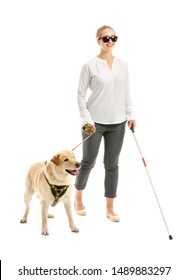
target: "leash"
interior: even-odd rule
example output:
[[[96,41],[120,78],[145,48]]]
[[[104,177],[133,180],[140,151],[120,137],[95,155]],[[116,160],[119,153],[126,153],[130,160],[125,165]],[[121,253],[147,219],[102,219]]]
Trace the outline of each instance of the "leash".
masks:
[[[71,150],[72,151],[73,151],[86,141],[95,133],[95,129],[94,126],[87,123],[87,124],[84,125],[82,131],[86,134],[88,135],[84,140]]]
[[[89,139],[92,135],[93,134],[89,135],[80,143],[75,147],[71,150],[73,151],[82,144]]]

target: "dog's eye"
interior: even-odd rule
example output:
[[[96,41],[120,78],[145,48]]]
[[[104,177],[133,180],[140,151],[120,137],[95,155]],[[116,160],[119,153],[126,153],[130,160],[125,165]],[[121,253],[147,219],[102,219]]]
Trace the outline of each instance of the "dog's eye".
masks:
[[[64,159],[64,162],[70,161],[67,159],[68,158]]]

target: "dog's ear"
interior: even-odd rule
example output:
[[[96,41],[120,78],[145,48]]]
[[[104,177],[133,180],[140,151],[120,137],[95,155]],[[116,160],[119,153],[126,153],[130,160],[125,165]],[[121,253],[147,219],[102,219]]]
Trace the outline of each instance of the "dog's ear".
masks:
[[[60,165],[60,154],[58,154],[54,156],[51,160],[54,164],[59,165]]]

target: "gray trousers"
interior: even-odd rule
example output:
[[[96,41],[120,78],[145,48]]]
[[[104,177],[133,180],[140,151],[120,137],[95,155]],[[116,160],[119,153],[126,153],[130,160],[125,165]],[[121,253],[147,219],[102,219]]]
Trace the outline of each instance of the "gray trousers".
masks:
[[[118,167],[119,157],[123,143],[125,131],[125,126],[126,122],[122,122],[124,123],[109,125],[96,124],[96,132],[87,140],[83,144],[83,157],[81,163],[80,174],[76,177],[75,186],[77,190],[83,190],[86,186],[89,176],[91,170],[94,166],[96,161],[102,137],[104,138],[104,162],[103,160],[105,171],[105,177],[104,184],[105,194],[104,192],[105,197],[112,198],[116,197],[118,181]],[[84,133],[82,133],[83,140],[88,136]]]

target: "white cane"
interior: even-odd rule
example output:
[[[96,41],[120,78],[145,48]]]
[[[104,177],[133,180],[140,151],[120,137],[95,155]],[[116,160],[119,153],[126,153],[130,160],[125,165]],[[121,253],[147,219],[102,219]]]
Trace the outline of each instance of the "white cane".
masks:
[[[174,239],[173,238],[169,231],[166,220],[165,219],[161,206],[159,202],[159,199],[158,198],[153,184],[149,173],[147,167],[146,162],[143,156],[137,140],[134,129],[133,127],[129,128],[131,129],[133,135],[139,151],[144,165],[146,171],[152,188],[157,202],[161,213],[162,217],[168,233],[169,237],[170,240]]]

